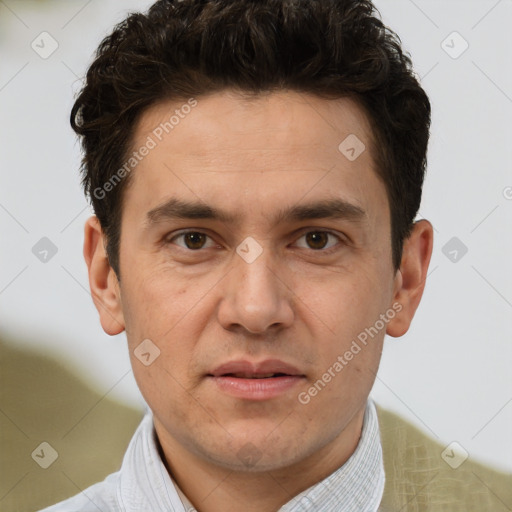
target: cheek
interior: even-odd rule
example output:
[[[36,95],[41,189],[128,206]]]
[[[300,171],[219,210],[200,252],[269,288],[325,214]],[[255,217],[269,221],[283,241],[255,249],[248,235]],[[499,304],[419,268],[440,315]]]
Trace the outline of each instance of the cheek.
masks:
[[[322,293],[310,294],[310,298],[304,301],[307,307],[303,307],[303,313],[308,319],[307,324],[317,326],[311,335],[315,342],[319,363],[316,367],[317,379],[330,369],[335,375],[330,393],[336,394],[336,389],[340,389],[349,384],[351,388],[368,388],[368,383],[372,383],[379,364],[386,324],[381,320],[381,315],[386,312],[392,292],[392,280],[384,281],[378,275],[378,267],[366,265],[366,273],[362,269],[344,275],[336,274],[337,279],[331,278],[324,286]],[[339,372],[332,368],[340,356],[343,361],[343,369]]]
[[[135,376],[141,386],[151,392],[160,393],[159,388],[173,386],[188,385],[188,374],[191,362],[197,355],[197,343],[210,317],[205,310],[208,306],[207,290],[213,286],[210,282],[211,278],[206,278],[199,283],[192,283],[170,270],[153,268],[153,270],[137,274],[133,273],[122,283],[123,312],[125,317],[126,333]],[[141,342],[149,339],[159,350],[158,358],[147,368],[134,356]]]
[[[357,331],[372,324],[387,305],[392,287],[391,278],[388,282],[383,282],[382,277],[378,275],[381,270],[367,265],[361,265],[362,268],[343,269],[342,271],[328,273],[313,286],[309,283],[297,284],[296,296],[300,299],[297,303],[306,306],[305,315],[309,309],[309,317],[316,317],[316,323],[324,325],[326,333],[333,335],[356,335]]]
[[[189,312],[193,311],[204,294],[197,286],[193,286],[168,269],[155,268],[138,262],[131,267],[135,269],[126,280],[122,288],[123,310],[125,316],[127,337],[130,344],[142,336],[152,338],[156,341],[165,339],[169,334],[183,322]]]

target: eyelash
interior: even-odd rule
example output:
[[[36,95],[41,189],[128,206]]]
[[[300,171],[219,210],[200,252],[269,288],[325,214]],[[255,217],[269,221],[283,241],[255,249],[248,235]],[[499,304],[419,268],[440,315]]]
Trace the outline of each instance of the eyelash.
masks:
[[[297,240],[307,235],[312,233],[319,234],[326,234],[335,237],[341,244],[345,244],[348,242],[339,235],[333,232],[326,230],[312,229],[306,230],[308,231],[303,231]],[[201,231],[195,230],[187,230],[176,234],[166,240],[166,244],[172,244],[176,239],[192,233],[195,234],[200,234],[205,236],[211,240],[212,238],[207,234]],[[338,244],[334,245],[334,246],[327,249],[309,249],[315,253],[329,254],[339,249]],[[203,247],[197,250],[185,248],[187,247],[177,246],[188,252],[193,253],[197,252],[198,253],[206,248]]]

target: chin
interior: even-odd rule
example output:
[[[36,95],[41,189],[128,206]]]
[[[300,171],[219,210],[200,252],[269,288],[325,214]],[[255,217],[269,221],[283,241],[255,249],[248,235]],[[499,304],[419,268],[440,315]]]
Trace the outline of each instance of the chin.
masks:
[[[233,436],[227,445],[203,447],[202,452],[211,462],[228,470],[240,472],[262,472],[275,471],[292,465],[308,456],[309,452],[301,440],[301,436],[285,433],[277,438],[269,439],[269,433],[251,436],[247,435],[237,437]]]

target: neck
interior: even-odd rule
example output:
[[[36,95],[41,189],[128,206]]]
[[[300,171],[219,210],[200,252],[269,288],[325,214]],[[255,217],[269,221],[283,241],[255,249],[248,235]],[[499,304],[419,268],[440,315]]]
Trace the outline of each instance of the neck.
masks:
[[[295,496],[324,479],[343,465],[355,451],[361,436],[365,407],[357,412],[344,430],[332,441],[319,450],[292,465],[268,471],[247,471],[231,470],[214,464],[192,453],[173,439],[164,435],[160,435],[161,427],[155,420],[155,426],[160,443],[162,458],[170,474],[183,493],[199,512],[237,512],[241,510],[248,512],[275,512]]]

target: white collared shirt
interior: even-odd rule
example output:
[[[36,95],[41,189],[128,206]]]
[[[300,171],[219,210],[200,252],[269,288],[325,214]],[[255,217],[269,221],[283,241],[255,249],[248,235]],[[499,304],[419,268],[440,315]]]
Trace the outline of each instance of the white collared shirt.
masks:
[[[148,412],[137,429],[126,451],[120,471],[109,475],[105,480],[90,487],[73,497],[40,512],[137,512],[191,512],[195,510],[186,497],[170,477],[159,455],[153,423],[152,413]],[[303,512],[310,511],[333,512],[377,512],[383,495],[385,479],[382,452],[377,414],[373,401],[368,399],[363,422],[362,434],[356,449],[346,463],[326,478],[298,495],[280,508],[278,512]]]

